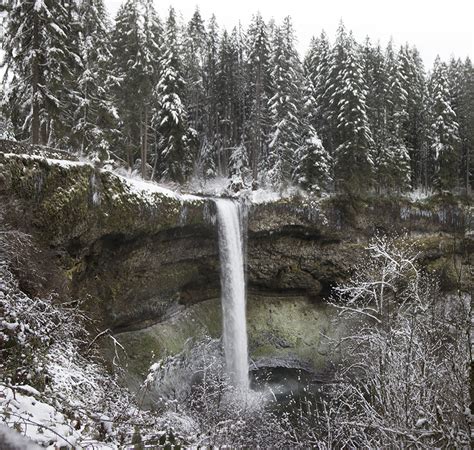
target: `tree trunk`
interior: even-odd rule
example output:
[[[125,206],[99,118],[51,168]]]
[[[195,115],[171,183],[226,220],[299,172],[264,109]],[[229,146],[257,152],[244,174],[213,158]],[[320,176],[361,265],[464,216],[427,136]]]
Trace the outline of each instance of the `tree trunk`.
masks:
[[[145,105],[144,115],[143,136],[143,143],[142,164],[142,177],[145,178],[146,176],[146,168],[148,149],[148,105]]]
[[[257,165],[259,157],[261,150],[261,141],[262,127],[261,120],[262,122],[261,99],[262,94],[261,91],[261,67],[260,63],[257,69],[256,86],[256,116],[255,137],[254,146],[252,154],[252,164],[253,180],[256,181],[258,174]]]
[[[39,86],[39,80],[40,76],[39,71],[40,70],[38,58],[39,42],[39,26],[37,14],[36,14],[33,23],[33,46],[34,56],[33,56],[31,69],[32,73],[32,110],[31,133],[31,140],[32,144],[39,144],[40,132],[40,108],[38,100]]]
[[[468,144],[466,152],[466,194],[469,195],[470,193],[470,154],[471,150]]]

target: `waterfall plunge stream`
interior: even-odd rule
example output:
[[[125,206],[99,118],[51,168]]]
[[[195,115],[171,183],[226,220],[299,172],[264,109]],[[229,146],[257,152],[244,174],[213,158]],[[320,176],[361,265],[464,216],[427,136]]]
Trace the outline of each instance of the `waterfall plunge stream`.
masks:
[[[246,295],[244,271],[243,245],[241,219],[241,208],[238,203],[225,199],[216,199],[217,210],[219,245],[219,252],[221,271],[222,304],[223,318],[223,331],[224,351],[227,370],[235,387],[244,390],[249,390],[249,375],[247,333],[246,322]]]

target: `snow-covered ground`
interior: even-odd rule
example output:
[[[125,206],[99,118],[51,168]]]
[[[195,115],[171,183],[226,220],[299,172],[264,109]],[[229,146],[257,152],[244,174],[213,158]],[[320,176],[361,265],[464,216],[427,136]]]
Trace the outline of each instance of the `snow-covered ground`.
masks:
[[[184,202],[187,201],[202,201],[202,197],[189,194],[183,194],[173,189],[162,184],[147,180],[145,180],[140,176],[131,172],[128,172],[124,170],[115,170],[113,171],[107,170],[120,178],[123,183],[128,187],[131,193],[141,197],[148,203],[153,203],[154,199],[153,195],[157,194]]]
[[[13,389],[0,384],[0,418],[17,431],[45,447],[53,449],[63,446],[73,447],[77,445],[80,438],[80,434],[65,417],[65,416],[52,406],[39,400],[41,394],[35,389],[30,386],[17,386]]]

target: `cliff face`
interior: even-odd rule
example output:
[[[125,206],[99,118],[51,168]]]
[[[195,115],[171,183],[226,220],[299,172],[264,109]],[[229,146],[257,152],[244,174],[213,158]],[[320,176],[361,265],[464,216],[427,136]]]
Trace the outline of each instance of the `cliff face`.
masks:
[[[80,298],[100,329],[109,328],[125,347],[133,362],[130,370],[136,375],[142,375],[154,357],[180,351],[187,338],[206,335],[220,337],[219,270],[215,208],[212,200],[177,194],[140,181],[127,179],[84,162],[67,160],[62,154],[0,141],[0,225],[5,230],[25,232],[32,236],[34,251],[18,267],[25,288],[31,294],[55,291],[63,298]],[[252,356],[260,361],[286,359],[323,369],[326,361],[324,336],[338,336],[345,331],[330,324],[333,311],[323,300],[331,286],[349,277],[370,236],[376,232],[407,233],[407,238],[417,242],[422,261],[428,269],[439,271],[447,290],[457,283],[456,263],[472,263],[472,224],[469,207],[452,199],[412,202],[406,199],[384,199],[379,197],[362,201],[333,197],[316,201],[301,198],[248,206],[247,256],[249,301],[248,310],[250,348]],[[461,278],[462,283],[469,283],[472,278],[467,271]]]

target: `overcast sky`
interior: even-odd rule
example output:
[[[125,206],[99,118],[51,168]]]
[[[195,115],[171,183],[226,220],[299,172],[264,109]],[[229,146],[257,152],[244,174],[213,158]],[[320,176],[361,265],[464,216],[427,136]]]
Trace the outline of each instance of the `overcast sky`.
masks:
[[[266,21],[273,17],[277,22],[287,15],[291,15],[298,38],[298,48],[301,54],[305,52],[311,37],[319,34],[323,28],[332,40],[341,17],[348,28],[352,29],[359,42],[367,35],[385,45],[391,35],[397,45],[407,42],[418,48],[426,64],[430,66],[438,53],[442,59],[448,60],[453,54],[462,58],[469,56],[474,60],[474,0],[303,0],[155,0],[155,5],[161,17],[165,17],[171,3],[176,10],[181,12],[185,20],[189,19],[198,4],[203,18],[208,19],[214,12],[220,26],[230,29],[240,21],[246,27],[253,13],[260,11]],[[113,18],[122,0],[104,0]]]

